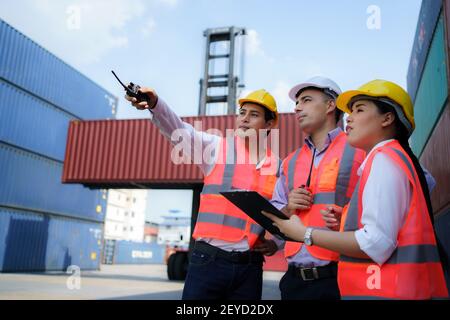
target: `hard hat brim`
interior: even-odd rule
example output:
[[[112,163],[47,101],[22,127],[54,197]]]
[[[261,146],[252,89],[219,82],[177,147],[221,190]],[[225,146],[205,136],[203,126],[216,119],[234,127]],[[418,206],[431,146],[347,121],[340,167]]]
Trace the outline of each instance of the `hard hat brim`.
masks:
[[[273,112],[275,115],[275,121],[277,124],[278,120],[278,111],[274,111],[269,108],[266,104],[260,103],[262,102],[255,99],[243,98],[241,99],[239,99],[238,102],[241,108],[245,103],[253,103],[259,105],[263,107],[271,112]]]
[[[308,83],[302,83],[293,87],[289,92],[289,97],[290,97],[292,101],[296,102],[297,100],[297,95],[299,91],[304,89],[308,87],[314,87],[319,89],[323,89],[325,88],[317,85],[318,84]]]
[[[306,88],[315,88],[324,90],[325,89],[329,89],[331,88],[328,86],[321,86],[315,83],[305,82],[307,83],[302,83],[297,85],[290,89],[289,94],[288,94],[291,100],[295,102],[297,101],[297,96],[298,92]],[[339,91],[334,94],[339,95]],[[335,89],[331,89],[334,93],[335,91]]]
[[[357,90],[352,90],[344,92],[337,98],[336,103],[337,108],[346,113],[350,114],[351,112],[349,104],[354,97],[361,95],[361,96],[378,97],[383,97],[383,95],[379,95],[366,92]]]

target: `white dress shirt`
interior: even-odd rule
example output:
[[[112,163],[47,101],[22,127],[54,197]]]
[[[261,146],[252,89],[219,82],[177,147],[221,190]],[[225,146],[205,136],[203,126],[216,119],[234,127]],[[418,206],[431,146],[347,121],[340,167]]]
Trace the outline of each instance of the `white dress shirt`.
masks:
[[[387,261],[397,247],[397,236],[404,223],[409,208],[412,195],[412,189],[406,174],[391,158],[382,153],[377,153],[373,160],[372,167],[364,188],[362,196],[362,212],[361,223],[364,227],[355,232],[355,236],[360,248],[374,261],[380,265]],[[382,146],[393,140],[386,140],[376,145],[367,156],[358,170],[358,175],[361,176],[366,164],[368,158],[375,148]]]
[[[222,137],[197,130],[190,124],[183,121],[176,113],[171,110],[160,97],[156,106],[151,111],[151,122],[156,125],[162,134],[174,144],[180,144],[185,146],[184,150],[192,150],[193,145],[193,152],[208,156],[206,159],[202,159],[201,163],[197,164],[205,176],[209,175],[212,171],[217,161],[221,141]],[[208,243],[223,250],[230,251],[245,251],[249,249],[247,237],[244,238],[238,242],[230,242],[218,239],[206,238],[199,238],[197,239]],[[172,133],[178,129],[183,129],[183,137],[181,141],[172,140]],[[261,168],[265,161],[265,157],[255,165],[257,170]],[[211,152],[205,152],[206,149]]]

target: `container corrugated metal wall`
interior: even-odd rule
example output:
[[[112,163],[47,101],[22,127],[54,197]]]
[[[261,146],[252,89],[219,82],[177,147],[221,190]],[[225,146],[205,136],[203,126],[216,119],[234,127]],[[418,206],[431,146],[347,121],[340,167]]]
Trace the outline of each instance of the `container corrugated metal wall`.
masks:
[[[0,253],[0,271],[4,272],[11,271],[51,271],[64,270],[71,265],[76,265],[83,269],[98,269],[101,250],[102,224],[59,217],[25,211],[4,209],[0,207]]]
[[[104,221],[104,217],[106,209],[106,201],[102,196],[101,192],[93,191],[80,185],[61,185],[62,163],[4,144],[0,142],[0,175],[2,179],[0,186],[0,205],[5,206],[21,207],[36,210],[53,212],[98,221]]]
[[[0,114],[0,140],[4,141],[10,144],[17,145],[34,152],[45,155],[56,160],[63,161],[66,143],[66,135],[70,121],[76,118],[63,111],[0,80],[0,99],[1,103]]]
[[[126,241],[116,241],[115,246],[114,260],[114,264],[163,264],[164,262],[165,246],[158,245],[157,243],[142,243]]]
[[[445,39],[447,58],[447,62],[450,58],[450,11],[449,13],[450,7],[450,0],[443,0],[443,4],[444,26],[446,38]],[[448,62],[447,64],[447,73],[450,74],[450,66]]]
[[[416,128],[411,138],[412,144],[412,148],[415,154],[419,156],[422,152],[444,107],[448,94],[447,71],[447,61],[444,38],[444,30],[443,17],[441,16],[438,22],[423,73],[417,93],[414,110],[416,124]]]
[[[450,208],[448,208],[448,209],[442,212],[436,217],[435,222],[435,228],[437,237],[447,253],[447,255],[450,255],[450,232],[449,234],[450,226]],[[447,286],[447,288],[450,288],[450,276],[448,273],[446,276]]]
[[[111,94],[52,54],[0,19],[0,78],[33,94],[83,119],[100,119],[111,118],[112,108],[115,99]]]
[[[69,265],[76,265],[83,269],[99,269],[101,245],[106,204],[106,191],[94,191],[79,185],[62,185],[61,179],[69,122],[76,119],[113,118],[112,107],[118,102],[112,95],[10,26],[0,19],[0,230],[0,271],[30,271],[63,270]]]
[[[450,17],[449,13],[450,1],[445,0],[443,13],[441,14],[433,36],[433,41],[429,54],[427,50],[427,41],[431,36],[430,27],[434,27],[429,15],[424,17],[422,11],[438,4],[442,1],[423,1],[416,34],[422,33],[422,43],[415,43],[413,50],[413,55],[426,57],[426,61],[418,61],[418,65],[423,62],[428,69],[415,77],[416,87],[419,87],[418,96],[415,102],[415,116],[417,127],[413,137],[413,149],[420,158],[422,165],[429,170],[436,180],[436,186],[431,193],[431,198],[435,220],[435,226],[436,234],[444,250],[450,257],[450,239],[449,235],[450,219],[450,168],[449,164],[450,146],[450,107],[448,103],[449,81],[449,53],[446,49],[450,48]],[[450,275],[447,271],[446,278],[448,287],[450,288]],[[408,76],[416,66],[411,64]],[[424,25],[422,21],[430,20],[428,25]],[[408,90],[412,87],[408,81]],[[419,101],[420,94],[422,95]]]
[[[420,161],[424,166],[433,176],[436,180],[436,186],[431,195],[431,197],[434,213],[440,213],[450,206],[450,168],[449,164],[450,156],[450,107],[448,104],[445,110],[430,138],[430,139],[421,156]]]
[[[171,158],[172,146],[168,141],[150,121],[142,120],[90,121],[75,121],[70,124],[63,175],[63,183],[82,183],[97,186],[120,184],[131,187],[135,184],[146,186],[154,184],[183,184],[202,183],[203,177],[197,166],[184,164],[176,165],[172,163]],[[303,144],[303,135],[296,121],[294,114],[281,114],[279,123],[280,133],[280,157],[284,158],[289,153]],[[197,128],[204,131],[211,128],[217,129],[224,133],[226,128],[234,128],[235,115],[223,116],[185,117],[183,120],[194,125],[196,121],[202,121],[202,127]]]
[[[407,77],[407,81],[408,91],[414,102],[415,100],[420,80],[422,76],[427,57],[432,40],[433,35],[442,7],[442,0],[424,0],[422,3],[413,44]]]

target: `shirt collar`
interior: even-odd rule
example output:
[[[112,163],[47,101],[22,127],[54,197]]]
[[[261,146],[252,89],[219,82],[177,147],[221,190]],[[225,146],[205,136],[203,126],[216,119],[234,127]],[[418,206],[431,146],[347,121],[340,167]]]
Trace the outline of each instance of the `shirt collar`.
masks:
[[[366,156],[364,160],[360,166],[357,171],[357,175],[360,177],[365,167],[367,161],[369,157],[374,151],[376,149],[379,147],[383,146],[390,142],[394,141],[394,139],[388,139],[390,140],[385,140],[376,144]]]
[[[337,136],[342,132],[343,132],[341,128],[339,127],[336,128],[328,132],[326,140],[324,146],[323,150],[319,151],[321,152],[327,149],[328,147]],[[308,136],[305,138],[305,142],[309,149],[315,149],[315,146],[311,138],[311,136]]]

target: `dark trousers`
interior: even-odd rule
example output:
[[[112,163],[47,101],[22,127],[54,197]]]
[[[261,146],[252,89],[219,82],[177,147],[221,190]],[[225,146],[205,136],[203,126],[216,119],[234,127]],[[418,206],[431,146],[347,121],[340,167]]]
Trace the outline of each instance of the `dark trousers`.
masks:
[[[337,279],[337,266],[334,262],[333,264],[322,269],[321,275],[323,276],[318,279],[310,280],[304,280],[299,269],[292,266],[289,266],[288,270],[280,281],[279,287],[281,292],[281,300],[340,300],[340,294]],[[306,274],[306,276],[310,276],[312,274]]]
[[[182,300],[216,300],[220,299],[233,300],[260,300],[262,293],[262,267],[264,259],[262,255],[254,252],[238,253],[230,253],[204,243],[196,243],[190,259],[187,275],[183,292]]]

